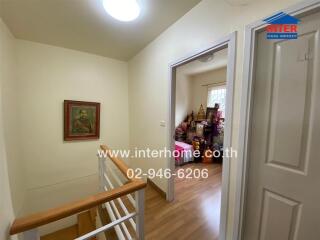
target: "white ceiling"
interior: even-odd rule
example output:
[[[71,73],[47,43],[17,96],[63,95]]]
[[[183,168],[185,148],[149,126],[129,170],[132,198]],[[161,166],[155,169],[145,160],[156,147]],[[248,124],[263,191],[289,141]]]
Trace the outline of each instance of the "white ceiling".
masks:
[[[227,49],[223,49],[219,51],[214,53],[214,56],[212,60],[207,62],[202,62],[197,59],[180,67],[177,68],[179,74],[182,74],[187,76],[191,76],[199,74],[205,72],[216,70],[227,66],[227,55],[228,51]]]
[[[107,15],[102,6],[101,0],[0,0],[0,13],[1,17],[8,26],[16,38],[28,40],[77,50],[96,54],[122,60],[128,60],[136,54],[144,47],[162,32],[186,13],[202,0],[138,0],[142,8],[141,14],[137,20],[127,23],[118,21]]]

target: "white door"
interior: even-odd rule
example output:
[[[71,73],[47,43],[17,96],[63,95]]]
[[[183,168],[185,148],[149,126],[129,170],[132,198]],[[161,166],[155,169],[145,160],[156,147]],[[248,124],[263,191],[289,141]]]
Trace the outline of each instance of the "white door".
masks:
[[[320,48],[319,36],[320,24],[320,13],[302,18],[298,28],[299,36],[297,40],[288,40],[274,41],[266,40],[266,32],[258,33],[257,44],[257,58],[254,82],[254,91],[249,162],[249,173],[243,240],[320,240],[320,70],[319,54]]]

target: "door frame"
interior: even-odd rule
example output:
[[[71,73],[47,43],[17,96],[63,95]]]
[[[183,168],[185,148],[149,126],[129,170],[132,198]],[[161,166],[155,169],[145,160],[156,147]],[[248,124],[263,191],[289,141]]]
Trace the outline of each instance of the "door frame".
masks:
[[[248,178],[248,168],[249,164],[248,155],[250,151],[251,122],[252,112],[252,106],[254,87],[255,54],[256,46],[256,36],[258,32],[265,28],[267,24],[262,19],[246,26],[245,31],[245,41],[244,64],[241,104],[240,129],[238,152],[238,162],[237,166],[238,170],[236,192],[234,218],[233,240],[239,240],[243,239],[244,223],[246,199],[247,184]],[[320,10],[320,0],[313,0],[309,1],[305,1],[283,10],[275,12],[271,16],[282,11],[293,16],[302,17],[313,13],[316,11]]]
[[[235,74],[236,48],[236,32],[232,32],[232,33],[219,40],[212,43],[207,47],[199,50],[181,59],[176,61],[169,66],[169,101],[168,142],[171,150],[174,150],[174,146],[175,140],[174,141],[175,123],[175,107],[176,85],[176,68],[196,59],[201,56],[211,52],[215,52],[227,48],[228,50],[227,68],[226,87],[227,91],[226,104],[224,142],[224,148],[231,148],[232,119],[233,109],[234,88]],[[230,158],[224,157],[222,172],[221,208],[220,215],[220,229],[219,240],[225,240],[226,238],[229,191]],[[167,190],[167,201],[174,201],[174,176],[171,176],[168,181]],[[167,167],[173,172],[175,169],[175,160],[174,157],[168,158]]]

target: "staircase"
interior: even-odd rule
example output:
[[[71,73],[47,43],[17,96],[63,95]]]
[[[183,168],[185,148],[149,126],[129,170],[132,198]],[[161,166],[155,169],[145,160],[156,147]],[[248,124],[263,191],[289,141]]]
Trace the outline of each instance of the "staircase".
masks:
[[[100,185],[100,192],[91,196],[50,209],[23,217],[15,219],[10,229],[10,235],[23,234],[23,240],[96,240],[99,234],[105,234],[107,239],[130,240],[135,239],[140,240],[144,240],[144,190],[147,184],[136,177],[130,178],[127,174],[129,167],[120,159],[111,155],[108,146],[101,146],[101,150],[106,154],[101,156],[98,154]],[[77,224],[40,237],[38,228],[47,224],[72,216],[77,215]],[[99,212],[99,217],[96,213]]]
[[[96,209],[90,211],[88,211],[78,214],[78,235],[79,237],[84,235],[96,229]],[[92,240],[96,240],[96,237],[94,237],[90,239]]]
[[[125,239],[139,239],[136,233],[135,228],[131,225],[132,221],[128,221],[120,224],[120,228],[122,229],[124,233]],[[100,219],[102,223],[102,225],[106,225],[112,223],[112,218],[111,220],[110,215],[108,212],[107,208],[100,206],[99,205],[98,211]],[[115,228],[112,228],[104,232],[106,240],[107,239],[123,239],[118,236]],[[135,208],[134,207],[130,201],[126,196],[125,196],[121,198],[121,199],[124,204],[129,212],[133,212]],[[122,216],[126,215],[126,212],[123,211],[118,201],[114,201],[114,205],[116,209],[118,209],[119,214]]]
[[[49,234],[41,237],[40,239],[43,240],[72,240],[84,235],[96,229],[96,211],[97,210],[93,209],[92,210],[83,212],[77,215],[77,224],[58,231]],[[96,236],[90,239],[92,240],[96,240]]]

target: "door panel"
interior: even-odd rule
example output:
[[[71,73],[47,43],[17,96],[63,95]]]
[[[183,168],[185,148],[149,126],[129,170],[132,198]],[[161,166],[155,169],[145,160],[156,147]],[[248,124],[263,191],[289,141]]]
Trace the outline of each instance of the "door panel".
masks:
[[[283,166],[289,169],[293,169],[304,170],[305,155],[302,152],[302,143],[306,141],[307,134],[302,134],[306,131],[307,123],[310,117],[308,116],[310,105],[310,95],[306,93],[311,80],[308,77],[308,61],[305,60],[305,54],[312,45],[311,39],[315,37],[313,33],[302,36],[297,41],[284,41],[273,44],[273,50],[275,54],[275,60],[271,82],[272,86],[271,95],[271,100],[270,127],[268,131],[269,136],[268,143],[269,148],[267,162],[279,166]]]
[[[296,202],[274,193],[265,190],[264,193],[263,204],[261,228],[260,240],[285,239],[294,239],[296,232],[293,230],[296,228],[297,218],[298,214],[300,210],[300,203]],[[276,227],[279,223],[283,223],[282,224],[281,228]]]
[[[288,40],[274,41],[266,40],[265,32],[258,33],[256,63],[254,83],[253,105],[250,144],[248,178],[248,184],[243,240],[320,240],[320,109],[319,48],[320,13],[312,15],[302,18],[298,29],[300,37],[296,40]]]

